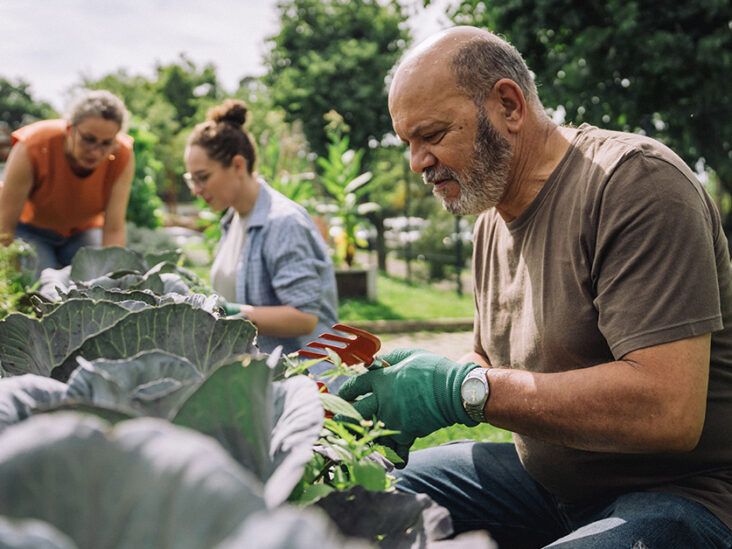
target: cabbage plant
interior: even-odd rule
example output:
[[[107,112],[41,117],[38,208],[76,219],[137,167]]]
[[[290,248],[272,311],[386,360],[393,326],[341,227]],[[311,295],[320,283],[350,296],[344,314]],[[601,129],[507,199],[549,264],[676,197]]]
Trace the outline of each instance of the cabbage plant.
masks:
[[[390,432],[360,417],[349,404],[332,395],[321,394],[315,382],[304,374],[306,365],[276,352],[265,356],[256,349],[256,328],[245,319],[221,317],[216,296],[193,293],[182,286],[153,284],[143,289],[129,283],[174,274],[175,262],[158,257],[146,259],[122,249],[85,251],[44,295],[35,295],[39,319],[15,313],[0,323],[0,547],[116,548],[137,547],[229,548],[240,547],[356,547],[493,546],[485,533],[449,539],[452,529],[448,512],[425,496],[397,493],[390,473],[389,452],[374,441]],[[324,408],[350,418],[350,422],[324,418]]]

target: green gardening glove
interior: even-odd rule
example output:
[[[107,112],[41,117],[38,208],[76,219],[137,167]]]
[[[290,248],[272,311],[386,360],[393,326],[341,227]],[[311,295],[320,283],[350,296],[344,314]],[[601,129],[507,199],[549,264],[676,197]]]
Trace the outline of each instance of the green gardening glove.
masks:
[[[241,305],[234,303],[225,302],[222,306],[227,316],[232,316],[241,314]]]
[[[473,363],[460,364],[441,356],[423,350],[399,349],[380,357],[391,366],[374,369],[345,381],[337,394],[342,398],[351,402],[364,419],[375,417],[383,422],[387,428],[401,431],[392,437],[393,444],[389,444],[405,462],[409,449],[416,438],[427,435],[443,427],[459,423],[471,426],[478,425],[465,412],[460,394],[461,384],[467,373],[479,366]]]

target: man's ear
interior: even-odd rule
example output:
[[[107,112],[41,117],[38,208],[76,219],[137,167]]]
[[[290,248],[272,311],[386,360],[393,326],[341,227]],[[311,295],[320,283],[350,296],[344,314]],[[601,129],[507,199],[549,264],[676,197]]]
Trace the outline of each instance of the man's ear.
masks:
[[[528,110],[526,100],[522,91],[518,85],[513,80],[504,78],[495,83],[493,90],[496,99],[500,105],[500,110],[503,122],[508,130],[513,133],[517,133],[521,128],[527,115]]]

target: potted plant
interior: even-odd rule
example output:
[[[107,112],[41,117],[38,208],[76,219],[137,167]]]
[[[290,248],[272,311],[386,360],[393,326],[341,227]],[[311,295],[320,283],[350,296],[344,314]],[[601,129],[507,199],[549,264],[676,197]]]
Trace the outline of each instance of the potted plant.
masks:
[[[365,216],[381,207],[378,203],[364,201],[373,175],[370,171],[362,171],[362,159],[365,151],[351,149],[348,134],[348,128],[339,114],[333,110],[324,116],[329,122],[325,129],[328,139],[327,156],[318,157],[317,162],[320,169],[320,181],[333,203],[329,209],[334,222],[331,232],[335,247],[336,278],[340,297],[364,297],[375,300],[375,286],[376,272],[372,266],[362,268],[356,265],[355,258],[357,247],[363,244],[358,237],[358,230],[368,222]]]

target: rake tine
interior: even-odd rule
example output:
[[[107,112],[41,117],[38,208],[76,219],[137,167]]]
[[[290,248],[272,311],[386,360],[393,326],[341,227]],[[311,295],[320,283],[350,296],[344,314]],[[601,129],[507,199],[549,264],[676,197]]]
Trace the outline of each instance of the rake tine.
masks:
[[[342,324],[336,324],[331,328],[338,333],[326,332],[320,335],[317,340],[309,343],[303,348],[298,351],[299,355],[306,358],[328,359],[329,355],[319,350],[329,350],[338,355],[343,363],[350,365],[361,363],[369,365],[373,363],[375,355],[381,347],[381,342],[377,337],[367,331]]]
[[[319,359],[328,358],[328,355],[311,351],[304,349],[300,349],[297,354],[301,357],[313,359]]]
[[[335,341],[345,343],[350,343],[356,340],[352,337],[346,337],[335,334],[329,332],[319,335],[319,339],[323,339],[331,341]]]

